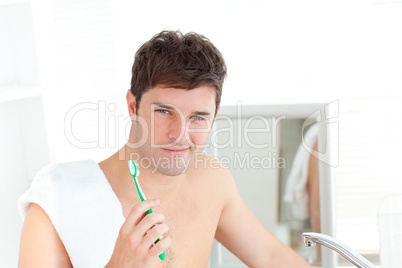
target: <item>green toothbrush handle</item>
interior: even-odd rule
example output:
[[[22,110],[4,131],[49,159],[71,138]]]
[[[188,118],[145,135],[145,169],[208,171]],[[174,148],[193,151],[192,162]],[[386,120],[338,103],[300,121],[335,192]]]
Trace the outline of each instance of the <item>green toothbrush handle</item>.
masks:
[[[162,252],[159,256],[159,257],[161,260],[165,260],[165,252]],[[154,210],[150,209],[144,213],[147,215],[153,213],[153,211]],[[160,241],[160,238],[158,238],[155,242],[155,244]]]
[[[165,252],[162,252],[159,256],[159,257],[161,260],[165,260]]]
[[[153,210],[151,209],[148,210],[144,213],[147,215],[153,213]]]
[[[137,176],[139,175],[139,172],[135,163],[131,158],[128,162],[128,168],[130,173],[133,177],[134,182],[139,196],[141,201],[142,202],[146,200],[146,198],[142,191],[140,186],[137,180]],[[164,252],[158,256],[162,260],[166,259],[165,258],[165,252]],[[153,211],[154,210],[150,209],[145,212],[146,215],[153,213]],[[159,240],[160,242],[161,237],[155,241],[155,245]]]

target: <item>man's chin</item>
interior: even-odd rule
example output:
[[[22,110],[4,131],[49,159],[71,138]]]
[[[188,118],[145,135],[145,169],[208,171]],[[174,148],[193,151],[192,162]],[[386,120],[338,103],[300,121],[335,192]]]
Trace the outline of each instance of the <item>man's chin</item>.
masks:
[[[182,174],[187,170],[185,169],[181,170],[165,169],[156,169],[155,172],[157,172],[163,175],[171,177],[175,177],[178,176]]]
[[[164,158],[160,158],[159,161],[156,161],[155,164],[154,172],[157,172],[167,176],[178,176],[184,173],[188,168],[192,160],[191,157],[180,157],[174,156],[176,157]]]

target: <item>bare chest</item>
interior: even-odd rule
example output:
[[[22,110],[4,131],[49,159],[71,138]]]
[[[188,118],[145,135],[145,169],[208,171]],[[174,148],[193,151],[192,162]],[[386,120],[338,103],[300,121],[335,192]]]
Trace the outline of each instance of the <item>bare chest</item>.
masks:
[[[220,214],[220,210],[210,199],[206,199],[200,196],[190,194],[185,196],[181,196],[167,201],[161,200],[161,205],[153,210],[165,214],[165,222],[169,227],[169,235],[172,240],[172,245],[165,251],[166,259],[163,261],[158,260],[153,267],[161,267],[165,268],[172,267],[188,267],[207,267],[211,248],[215,234]]]

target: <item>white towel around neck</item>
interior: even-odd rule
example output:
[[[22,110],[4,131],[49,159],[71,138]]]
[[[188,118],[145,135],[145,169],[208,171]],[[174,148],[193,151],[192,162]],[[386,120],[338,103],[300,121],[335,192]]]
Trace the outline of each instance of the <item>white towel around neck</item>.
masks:
[[[121,204],[98,164],[92,160],[81,161],[49,165],[41,169],[35,177],[30,188],[19,198],[18,205],[21,218],[24,220],[31,203],[36,203],[47,213],[67,251],[73,266],[77,268],[104,267],[111,257],[120,228],[124,221]]]

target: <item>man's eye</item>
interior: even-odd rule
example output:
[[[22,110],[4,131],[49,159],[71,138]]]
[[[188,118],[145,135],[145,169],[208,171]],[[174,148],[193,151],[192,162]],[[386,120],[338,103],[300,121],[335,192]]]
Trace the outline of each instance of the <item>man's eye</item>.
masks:
[[[168,110],[162,109],[157,109],[159,110],[155,110],[159,113],[163,114],[167,114],[170,112]]]
[[[196,116],[192,116],[192,119],[196,121],[202,121],[206,119],[204,117]]]

